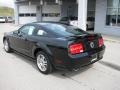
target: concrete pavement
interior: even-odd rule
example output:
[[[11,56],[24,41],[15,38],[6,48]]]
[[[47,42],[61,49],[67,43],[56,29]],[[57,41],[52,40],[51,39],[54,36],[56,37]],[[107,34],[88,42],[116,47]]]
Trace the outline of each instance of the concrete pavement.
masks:
[[[120,37],[116,36],[104,35],[105,34],[101,35],[104,37],[104,40],[109,41],[115,43],[120,43]]]

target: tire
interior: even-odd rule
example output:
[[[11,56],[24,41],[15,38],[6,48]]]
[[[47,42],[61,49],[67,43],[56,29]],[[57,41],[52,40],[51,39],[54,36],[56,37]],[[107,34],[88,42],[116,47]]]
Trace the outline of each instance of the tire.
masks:
[[[10,53],[12,50],[10,47],[9,43],[7,39],[5,39],[3,43],[4,43],[4,50],[8,53]]]
[[[37,61],[37,66],[41,73],[46,74],[48,74],[52,72],[53,68],[50,62],[50,59],[46,53],[42,51],[41,51],[37,53],[36,61],[37,59],[36,63]]]

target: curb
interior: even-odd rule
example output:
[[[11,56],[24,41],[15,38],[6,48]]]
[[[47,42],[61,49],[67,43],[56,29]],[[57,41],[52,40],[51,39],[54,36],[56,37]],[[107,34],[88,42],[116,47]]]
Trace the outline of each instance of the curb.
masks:
[[[106,41],[114,43],[119,43],[120,45],[120,41],[113,40],[109,39],[104,39],[104,41]]]
[[[115,63],[104,61],[99,61],[99,63],[106,66],[118,71],[120,71],[120,65],[119,65]]]

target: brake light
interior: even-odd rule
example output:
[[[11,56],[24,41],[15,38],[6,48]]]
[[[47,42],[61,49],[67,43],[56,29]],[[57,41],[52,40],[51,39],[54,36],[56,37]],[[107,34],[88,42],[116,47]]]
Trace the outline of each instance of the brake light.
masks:
[[[103,38],[99,38],[98,43],[99,43],[99,47],[103,46],[104,43]]]
[[[84,51],[83,46],[83,44],[81,43],[77,43],[75,44],[71,44],[69,47],[69,53],[72,54],[79,54],[83,52]]]

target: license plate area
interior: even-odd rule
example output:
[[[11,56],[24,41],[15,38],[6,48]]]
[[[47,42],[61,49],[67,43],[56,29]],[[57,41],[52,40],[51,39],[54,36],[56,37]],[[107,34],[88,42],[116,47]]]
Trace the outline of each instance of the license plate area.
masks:
[[[93,62],[97,60],[98,59],[97,54],[95,54],[90,57],[92,57],[91,62]]]
[[[87,44],[87,48],[89,48],[89,50],[97,48],[97,44],[96,40],[92,41],[89,41]]]

